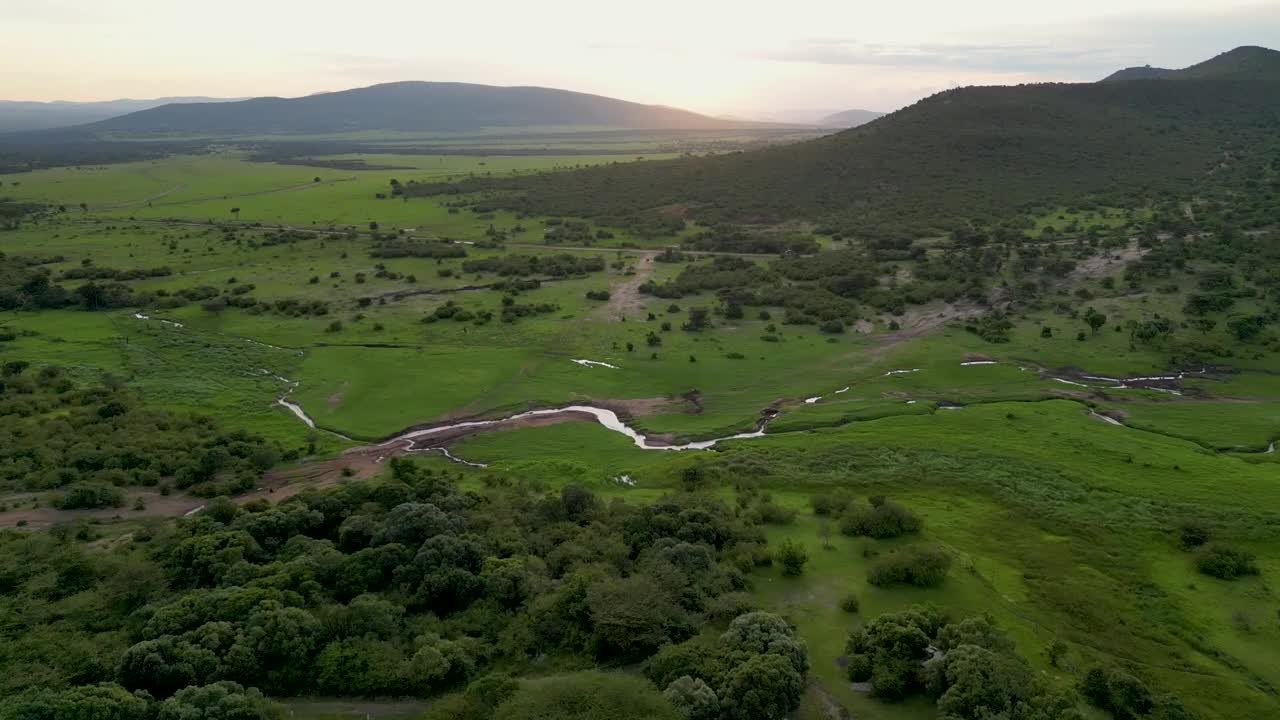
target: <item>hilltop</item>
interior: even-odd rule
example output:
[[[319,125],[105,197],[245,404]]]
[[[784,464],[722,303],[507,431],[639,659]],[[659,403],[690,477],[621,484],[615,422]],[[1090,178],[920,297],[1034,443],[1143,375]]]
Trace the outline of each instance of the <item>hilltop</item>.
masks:
[[[627,225],[643,215],[674,207],[700,220],[760,223],[804,217],[848,230],[928,234],[973,223],[989,224],[1028,204],[1072,201],[1102,196],[1117,202],[1140,202],[1157,194],[1186,191],[1200,182],[1229,183],[1270,161],[1264,147],[1275,144],[1280,126],[1280,73],[1271,72],[1277,52],[1244,47],[1187,70],[1178,82],[1053,84],[962,88],[944,91],[870,124],[811,141],[746,153],[604,168],[512,180],[476,180],[449,189],[521,189],[525,193],[507,201],[525,211],[593,217]],[[429,186],[414,189],[421,194],[443,190]]]
[[[1100,81],[1108,82],[1160,79],[1223,78],[1235,76],[1280,76],[1280,52],[1266,48],[1254,46],[1244,46],[1219,55],[1201,63],[1179,70],[1160,68],[1149,66],[1127,68],[1116,72]]]
[[[173,97],[150,99],[124,99],[90,102],[58,101],[43,102],[0,100],[0,133],[58,128],[95,122],[168,104],[229,102],[237,99],[225,99],[209,97]]]
[[[835,113],[822,118],[818,123],[821,127],[844,128],[850,128],[862,125],[884,116],[886,113],[861,109],[851,109]]]
[[[82,130],[100,134],[294,134],[384,131],[463,131],[492,128],[567,126],[644,129],[712,129],[763,126],[759,124],[720,119],[670,107],[640,104],[601,96],[543,87],[503,87],[462,83],[432,82],[398,82],[295,98],[265,97],[230,103],[171,104],[84,126]]]

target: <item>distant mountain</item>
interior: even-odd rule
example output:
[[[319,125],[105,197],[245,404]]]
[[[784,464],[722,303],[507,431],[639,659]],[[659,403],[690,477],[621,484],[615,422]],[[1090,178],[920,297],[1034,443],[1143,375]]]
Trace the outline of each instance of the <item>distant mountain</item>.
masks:
[[[1159,68],[1148,66],[1127,68],[1116,72],[1100,81],[1105,82],[1163,79],[1226,78],[1238,76],[1251,77],[1280,77],[1280,52],[1263,47],[1245,46],[1230,51],[1198,64],[1179,70]]]
[[[834,228],[885,238],[1003,222],[1027,206],[1087,201],[1127,206],[1167,194],[1184,195],[1202,186],[1264,188],[1260,180],[1274,175],[1273,159],[1280,156],[1280,73],[1275,72],[1277,52],[1244,47],[1181,72],[1177,81],[1117,82],[956,88],[937,94],[869,124],[810,141],[742,153],[622,165],[519,178],[479,178],[461,183],[463,190],[520,189],[503,201],[520,210],[547,215],[591,217],[621,225],[640,225],[673,209],[704,222],[772,223],[797,218],[816,220]],[[420,186],[420,195],[436,190]]]
[[[842,128],[851,128],[860,126],[885,115],[885,113],[860,109],[851,109],[831,114],[821,119],[818,123],[821,127]]]
[[[183,103],[203,103],[226,102],[233,100],[207,97],[169,97],[154,99],[124,99],[94,102],[53,101],[49,102],[15,101],[0,100],[0,133],[16,131],[50,129],[90,123],[168,104]]]
[[[766,125],[714,118],[669,107],[639,104],[600,96],[542,87],[501,87],[461,83],[397,82],[350,90],[292,98],[265,97],[231,103],[167,105],[87,125],[82,129],[96,133],[181,135],[308,134],[371,131],[463,131],[497,127],[572,126],[647,129],[704,129],[762,127]]]

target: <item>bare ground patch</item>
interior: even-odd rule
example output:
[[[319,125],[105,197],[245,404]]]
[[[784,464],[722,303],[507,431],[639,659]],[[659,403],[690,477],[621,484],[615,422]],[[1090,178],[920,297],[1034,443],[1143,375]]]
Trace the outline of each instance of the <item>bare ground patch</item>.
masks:
[[[630,313],[642,312],[644,304],[639,288],[651,278],[655,268],[654,253],[650,252],[642,255],[636,264],[634,274],[610,288],[610,299],[603,307],[596,311],[598,317],[620,319]]]

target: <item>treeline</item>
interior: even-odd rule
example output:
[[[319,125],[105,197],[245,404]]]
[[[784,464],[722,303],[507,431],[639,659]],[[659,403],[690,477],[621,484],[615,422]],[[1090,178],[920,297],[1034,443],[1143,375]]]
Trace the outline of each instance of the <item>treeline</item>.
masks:
[[[565,277],[603,271],[607,265],[602,257],[584,257],[562,253],[555,255],[508,255],[481,259],[467,260],[462,263],[462,271],[468,273],[495,273],[500,276],[507,277],[511,276],[524,277],[535,275],[554,277]]]
[[[1012,251],[997,247],[949,248],[924,257],[913,265],[909,276],[900,279],[896,265],[876,260],[875,251],[860,247],[848,247],[809,255],[785,256],[765,266],[750,259],[723,255],[707,261],[687,264],[675,278],[664,282],[648,281],[640,286],[640,292],[664,299],[677,299],[703,292],[715,292],[726,318],[742,317],[736,307],[783,307],[785,324],[828,324],[835,333],[864,316],[864,307],[881,313],[902,314],[908,306],[924,304],[937,300],[985,302],[993,277],[998,277]],[[678,262],[691,257],[672,254],[663,262]],[[1039,292],[1039,282],[1034,282],[1031,294]]]
[[[441,259],[467,257],[467,251],[463,245],[448,242],[395,239],[376,243],[370,248],[369,255],[374,258],[399,258],[408,257]]]
[[[712,693],[721,712],[704,717],[749,720],[780,717],[797,703],[808,663],[804,646],[780,618],[753,611],[746,574],[769,558],[763,534],[710,496],[674,495],[647,505],[603,501],[577,485],[549,494],[514,486],[462,492],[449,478],[397,457],[383,482],[350,482],[326,491],[309,491],[273,506],[261,500],[242,507],[217,499],[196,515],[132,537],[124,548],[105,556],[70,538],[44,534],[0,536],[0,577],[6,590],[0,597],[6,615],[0,696],[7,696],[5,719],[29,702],[53,703],[92,691],[125,702],[132,692],[163,702],[227,681],[272,695],[424,696],[492,681],[493,670],[524,671],[549,656],[608,665],[642,662],[666,645],[685,642],[712,624],[728,628],[705,648],[724,660],[723,670],[689,679],[651,671],[660,689],[691,703]],[[44,612],[75,596],[55,625]],[[93,648],[89,653],[66,652],[69,647]]]
[[[182,414],[148,408],[118,380],[110,378],[101,386],[79,387],[63,370],[53,365],[35,369],[22,360],[0,365],[0,486],[8,490],[60,491],[57,503],[64,508],[119,506],[124,499],[118,488],[129,486],[171,487],[209,496],[251,490],[264,472],[284,458],[297,457],[298,450],[287,451],[255,434],[224,429],[211,417]]]
[[[60,274],[59,280],[111,280],[121,282],[169,276],[173,274],[172,269],[168,267],[120,269],[90,265],[85,265],[81,267],[63,270]]]

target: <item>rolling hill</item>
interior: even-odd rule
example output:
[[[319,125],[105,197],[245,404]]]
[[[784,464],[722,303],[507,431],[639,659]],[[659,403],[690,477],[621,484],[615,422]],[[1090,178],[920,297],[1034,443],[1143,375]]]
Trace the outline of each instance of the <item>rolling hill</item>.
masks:
[[[852,128],[865,124],[885,115],[885,113],[860,109],[851,109],[831,114],[819,120],[818,124],[823,127],[836,128]]]
[[[305,134],[380,131],[464,131],[491,128],[566,126],[642,129],[708,129],[759,127],[763,125],[715,118],[669,107],[639,104],[595,95],[538,87],[502,87],[461,83],[399,82],[296,98],[265,97],[231,103],[167,105],[84,126],[83,130],[95,133],[137,135],[159,134],[170,135]]]
[[[488,189],[521,189],[503,202],[531,212],[592,217],[625,225],[637,223],[646,215],[677,213],[705,221],[772,222],[795,218],[816,220],[849,231],[883,234],[936,232],[969,224],[998,222],[1030,204],[1072,202],[1090,198],[1133,203],[1164,193],[1184,194],[1202,182],[1227,183],[1272,176],[1280,139],[1280,52],[1243,47],[1185,71],[1175,80],[959,88],[942,92],[870,124],[811,141],[745,153],[601,168],[510,180],[476,180],[446,188],[417,186],[415,193]]]
[[[183,97],[181,98],[129,99],[95,102],[54,101],[50,102],[0,101],[0,133],[58,128],[95,122],[168,104],[227,102],[231,100],[206,97]]]

